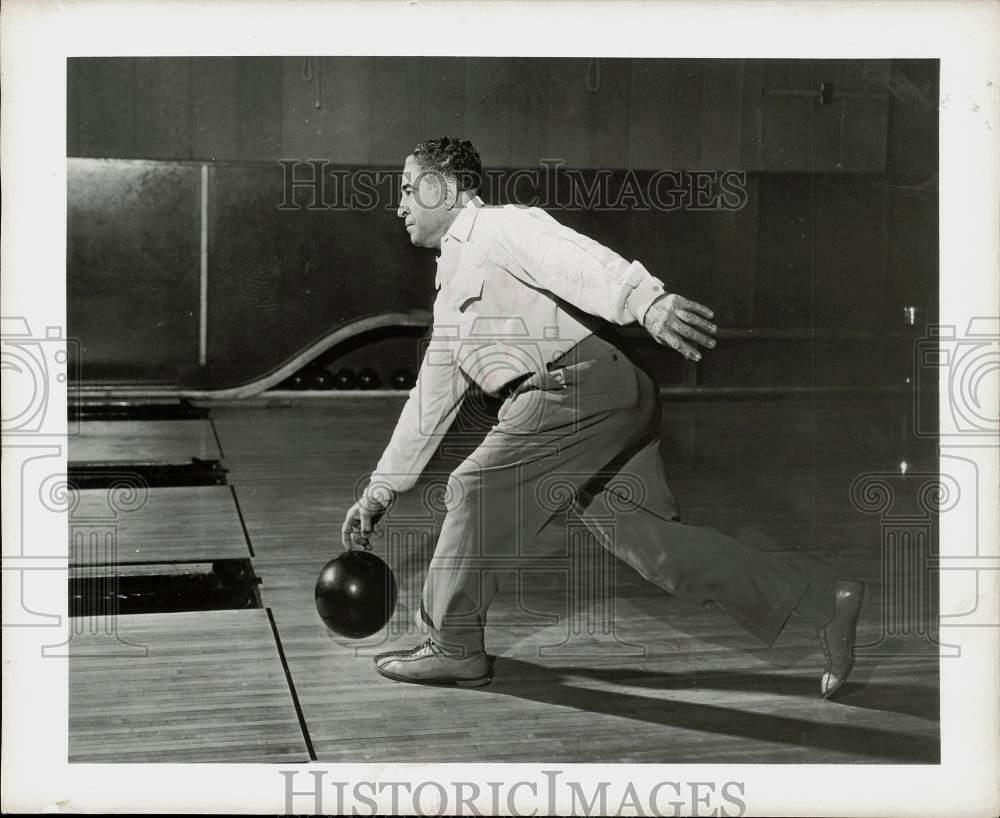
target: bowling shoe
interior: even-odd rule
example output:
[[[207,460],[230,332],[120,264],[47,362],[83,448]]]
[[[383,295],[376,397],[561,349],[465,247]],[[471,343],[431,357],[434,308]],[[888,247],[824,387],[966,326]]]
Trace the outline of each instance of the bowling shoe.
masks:
[[[829,698],[841,688],[846,681],[855,663],[854,651],[857,626],[864,594],[864,586],[861,582],[846,580],[838,580],[834,586],[835,600],[835,611],[829,622],[817,631],[824,654],[825,662],[824,672],[821,681],[821,693],[824,698]]]
[[[492,663],[484,651],[462,656],[445,652],[434,640],[429,639],[412,650],[387,653],[375,657],[376,670],[382,675],[396,681],[428,685],[470,687],[482,686],[490,683],[493,674]]]

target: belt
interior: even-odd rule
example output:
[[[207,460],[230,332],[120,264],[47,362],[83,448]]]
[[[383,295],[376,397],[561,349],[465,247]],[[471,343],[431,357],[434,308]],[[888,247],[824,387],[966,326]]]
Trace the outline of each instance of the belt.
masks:
[[[515,377],[504,385],[498,392],[498,397],[502,400],[506,400],[515,394],[524,383],[538,374],[538,371],[521,374]],[[558,360],[551,361],[546,364],[546,370],[548,374],[570,365],[571,361],[565,360],[565,356],[561,356]]]
[[[618,354],[618,348],[596,335],[591,335],[584,338],[566,352],[546,364],[546,373],[553,373],[572,365],[610,355]],[[536,376],[539,372],[529,372],[515,377],[507,383],[498,391],[497,395],[501,400],[505,400],[514,395],[525,382]]]
[[[500,400],[506,400],[511,397],[524,382],[533,377],[536,373],[530,372],[517,376],[508,382],[498,391],[497,396]]]

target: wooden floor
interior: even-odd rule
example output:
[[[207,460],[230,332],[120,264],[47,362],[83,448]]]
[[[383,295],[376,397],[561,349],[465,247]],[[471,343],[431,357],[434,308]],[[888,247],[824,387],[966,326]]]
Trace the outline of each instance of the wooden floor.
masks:
[[[140,421],[85,421],[80,423],[78,434],[69,437],[69,463],[136,463],[187,464],[192,458],[207,459],[218,459],[221,455],[210,420],[190,420]]]
[[[339,549],[339,527],[358,480],[371,470],[390,434],[402,402],[345,399],[307,406],[215,409],[213,415],[253,548],[265,606],[271,609],[316,758],[326,761],[593,761],[703,763],[926,763],[938,760],[938,678],[936,645],[926,636],[884,639],[880,517],[856,509],[849,488],[859,474],[890,473],[905,458],[914,470],[931,459],[930,447],[917,447],[906,435],[907,406],[892,404],[818,404],[758,401],[682,403],[665,407],[664,452],[674,489],[690,522],[712,525],[819,574],[861,576],[870,587],[861,629],[862,654],[850,684],[836,703],[818,697],[821,656],[809,626],[793,619],[774,649],[763,648],[722,614],[666,595],[621,564],[611,565],[613,593],[569,605],[566,588],[565,524],[553,522],[535,545],[540,569],[525,575],[522,589],[506,588],[491,609],[487,648],[497,656],[495,683],[479,690],[451,690],[395,684],[374,674],[371,654],[419,640],[410,625],[440,516],[424,510],[418,489],[405,496],[393,515],[417,536],[377,545],[392,563],[402,590],[397,615],[384,633],[355,644],[330,636],[314,614],[312,588],[318,568]],[[442,477],[475,442],[453,435],[450,457],[437,456],[427,471]]]
[[[112,621],[75,620],[70,656],[69,761],[130,763],[167,762],[267,762],[306,761],[309,757],[266,611],[248,610],[118,616]]]
[[[817,574],[861,577],[869,583],[856,671],[837,702],[823,701],[818,694],[821,658],[811,627],[794,618],[773,649],[764,648],[718,611],[668,596],[587,540],[573,545],[603,575],[605,588],[579,598],[568,594],[567,525],[557,520],[532,545],[533,568],[505,588],[490,610],[487,648],[497,656],[494,684],[471,691],[394,684],[373,672],[371,654],[417,643],[412,621],[441,516],[422,501],[424,487],[445,477],[486,428],[480,420],[463,424],[436,455],[419,487],[402,498],[376,548],[389,559],[401,587],[397,614],[383,633],[357,643],[334,638],[315,616],[312,585],[322,564],[340,551],[339,527],[360,480],[370,472],[391,432],[403,400],[348,398],[286,406],[217,406],[210,421],[130,423],[90,430],[90,460],[106,461],[108,449],[123,456],[223,456],[231,487],[157,490],[122,531],[141,557],[148,541],[175,560],[221,549],[248,555],[236,509],[240,510],[266,610],[120,616],[118,653],[108,651],[108,634],[90,629],[72,644],[70,746],[73,761],[278,761],[385,762],[932,763],[939,759],[938,655],[934,641],[918,632],[886,639],[882,620],[897,611],[885,589],[898,580],[882,563],[883,521],[851,500],[851,484],[864,475],[883,475],[898,507],[912,509],[921,469],[933,460],[933,445],[917,445],[908,432],[909,406],[886,402],[701,401],[665,405],[663,450],[671,481],[689,522],[714,526]],[[97,511],[98,495],[86,493],[76,512]],[[911,465],[910,482],[893,479],[903,459]]]
[[[85,533],[89,526],[109,520],[114,525],[116,546],[111,556],[117,564],[205,562],[227,559],[247,559],[250,555],[231,487],[225,486],[157,487],[146,490],[134,508],[118,511],[113,495],[115,489],[88,489],[79,492],[78,501],[70,512],[70,530],[81,526]],[[95,555],[106,560],[109,555],[105,551],[87,548],[85,543],[71,543],[70,565],[95,565]]]

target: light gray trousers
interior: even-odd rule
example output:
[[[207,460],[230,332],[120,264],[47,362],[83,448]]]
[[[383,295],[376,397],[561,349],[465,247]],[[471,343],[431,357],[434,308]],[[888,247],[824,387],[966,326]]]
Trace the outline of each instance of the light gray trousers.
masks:
[[[474,452],[449,476],[447,511],[424,586],[420,616],[424,629],[450,650],[483,651],[487,610],[505,577],[517,570],[528,545],[556,513],[567,512],[581,519],[605,547],[647,579],[676,596],[703,603],[714,602],[744,628],[770,646],[811,584],[809,576],[716,530],[680,523],[678,507],[667,484],[659,446],[661,408],[657,384],[611,344],[592,334],[560,360],[560,369],[531,376],[501,406],[497,423]]]

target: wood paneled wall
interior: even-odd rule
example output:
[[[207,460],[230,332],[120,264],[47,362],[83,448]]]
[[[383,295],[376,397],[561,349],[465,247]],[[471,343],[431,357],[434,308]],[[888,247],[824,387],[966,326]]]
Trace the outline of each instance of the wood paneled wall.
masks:
[[[198,361],[200,194],[199,167],[174,163],[128,162],[113,160],[69,161],[68,166],[67,215],[67,320],[70,334],[80,346],[70,345],[70,354],[79,351],[82,364],[95,363],[98,373],[109,372],[118,378],[170,382],[176,380],[178,367]]]
[[[569,167],[621,169],[744,169],[749,171],[747,206],[738,211],[692,212],[571,210],[555,216],[664,275],[681,292],[712,304],[728,328],[897,329],[903,303],[923,306],[928,321],[937,313],[937,61],[472,59],[352,57],[322,58],[73,59],[69,61],[68,148],[70,156],[234,162],[212,169],[210,186],[209,363],[269,368],[339,321],[372,307],[351,289],[358,279],[376,280],[403,305],[429,307],[431,257],[411,252],[392,212],[280,212],[279,159],[326,159],[337,165],[396,169],[417,139],[427,134],[458,133],[474,139],[492,168],[537,167],[540,159],[562,159]],[[197,167],[171,163],[153,168],[143,163],[71,163],[68,272],[70,332],[82,340],[84,379],[168,380],[198,359]],[[706,379],[714,385],[775,382],[805,370],[831,382],[886,381],[887,365],[869,350],[834,354],[828,367],[813,346],[776,343],[775,348],[718,350]],[[834,86],[834,102],[823,106],[811,95],[822,82]]]
[[[891,333],[902,327],[902,306],[920,305],[923,318],[933,322],[938,287],[936,195],[863,174],[749,174],[746,205],[738,210],[552,209],[560,221],[643,263],[674,290],[714,307],[719,325],[732,329],[817,330],[820,334]],[[431,308],[434,254],[412,249],[391,206],[362,209],[278,209],[284,190],[279,166],[259,163],[229,163],[208,169],[207,362],[214,369],[250,379],[272,370],[339,325],[372,312]],[[69,161],[69,332],[79,340],[84,379],[172,380],[198,363],[200,166],[194,163],[77,159]],[[755,350],[746,344],[715,351],[704,381],[711,385],[797,383],[823,363],[814,344],[779,341]],[[890,370],[881,354],[884,343],[832,347],[831,364],[820,378],[852,384],[885,381]]]
[[[388,57],[263,58],[76,58],[69,61],[68,154],[83,157],[227,160],[327,159],[339,165],[396,165],[424,135],[463,134],[477,143],[487,165],[494,167],[534,167],[544,158],[559,158],[572,168],[734,168],[749,170],[879,172],[885,170],[889,142],[909,157],[906,170],[917,173],[915,153],[904,134],[921,129],[929,112],[935,113],[936,63],[887,61],[444,58]],[[818,102],[820,82],[833,87],[832,103]],[[901,131],[894,134],[888,123],[898,106]]]

